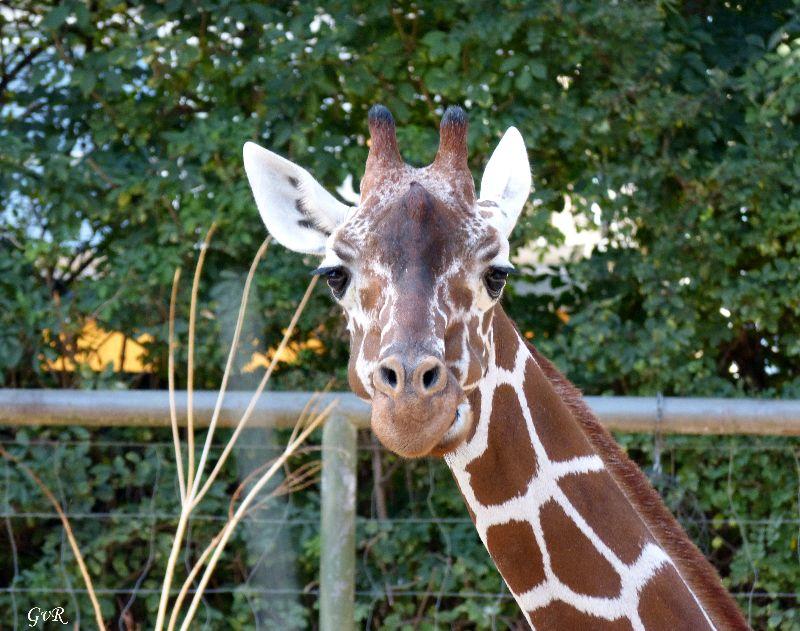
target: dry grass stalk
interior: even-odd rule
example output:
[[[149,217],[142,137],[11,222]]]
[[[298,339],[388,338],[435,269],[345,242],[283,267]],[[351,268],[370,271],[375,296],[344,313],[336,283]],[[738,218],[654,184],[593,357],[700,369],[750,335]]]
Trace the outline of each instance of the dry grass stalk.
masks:
[[[313,277],[291,320],[267,370],[234,432],[203,487],[199,487],[212,442],[238,345],[252,281],[256,269],[270,242],[269,236],[261,245],[251,265],[245,284],[234,334],[219,393],[198,466],[194,466],[194,426],[193,403],[194,354],[197,300],[202,269],[210,241],[216,229],[214,223],[206,235],[199,255],[192,286],[189,325],[187,373],[187,470],[184,478],[183,460],[175,398],[175,320],[177,296],[181,272],[180,267],[175,271],[170,299],[169,324],[168,375],[170,416],[181,501],[181,514],[166,569],[155,628],[159,631],[163,629],[175,568],[189,516],[213,483],[252,413],[277,364],[312,293],[318,277]],[[188,629],[195,614],[204,590],[228,541],[239,522],[247,515],[259,509],[271,499],[306,488],[317,481],[321,463],[315,462],[307,463],[290,472],[282,482],[258,503],[254,502],[259,493],[292,456],[312,450],[300,448],[310,434],[321,425],[335,405],[335,400],[318,413],[316,395],[307,402],[282,454],[256,470],[244,480],[231,499],[228,521],[212,540],[190,571],[179,592],[171,612],[168,629],[172,631],[177,623],[184,600],[200,571],[206,567],[180,629]],[[93,607],[98,628],[105,631],[106,627],[93,584],[70,523],[55,495],[30,468],[0,446],[0,455],[15,464],[37,485],[53,506],[62,522]],[[249,482],[260,474],[259,478],[235,511],[234,506]]]
[[[187,458],[188,462],[186,484],[187,490],[192,487],[194,472],[194,429],[193,406],[194,350],[196,323],[197,299],[201,274],[210,242],[217,227],[214,221],[208,231],[202,244],[195,270],[191,292],[188,337],[187,378]]]
[[[85,563],[84,558],[76,541],[72,527],[58,500],[46,484],[26,465],[0,445],[0,456],[13,463],[18,467],[37,485],[52,505],[57,513],[65,530],[72,551],[78,565],[90,600],[92,604],[98,628],[105,631],[106,629],[101,610],[92,581]]]
[[[236,519],[233,529],[243,517],[257,511],[274,498],[301,490],[317,482],[321,466],[320,462],[312,462],[303,465],[294,471],[258,503],[245,505],[243,514],[237,518],[234,507],[246,484],[256,476],[251,475],[238,487],[229,504],[228,520],[221,530],[217,533],[192,567],[175,600],[167,627],[167,631],[174,631],[185,599],[199,572],[206,564],[210,556],[220,545],[225,546],[228,540],[222,541],[229,525]],[[257,471],[268,470],[261,479],[266,478],[265,484],[291,455],[298,455],[312,450],[297,449],[291,454],[284,454],[260,467]],[[327,415],[327,411],[311,421],[312,430],[317,427]],[[188,613],[182,628],[190,622]],[[202,597],[203,586],[195,591]]]
[[[313,462],[302,466],[287,475],[283,482],[266,496],[263,500],[249,509],[247,514],[257,511],[266,503],[278,496],[298,491],[316,482],[316,476],[321,468],[321,462]],[[224,527],[213,538],[190,570],[175,600],[167,627],[167,631],[174,631],[183,603],[188,592],[207,560],[218,544],[224,531]],[[288,444],[293,441],[299,428],[305,425],[311,417],[317,415],[318,407],[319,393],[314,393],[308,400],[300,414],[289,439]],[[228,520],[233,519],[235,512],[234,507],[249,482],[274,463],[274,458],[247,475],[233,494],[229,503]],[[296,456],[319,448],[303,448],[295,451]],[[325,391],[329,390],[331,383],[326,386]]]
[[[170,416],[174,449],[175,453],[181,503],[185,502],[186,488],[184,477],[182,453],[177,418],[175,395],[175,365],[174,361],[175,345],[175,315],[177,296],[181,271],[180,267],[175,270],[171,292],[169,312],[168,353],[168,383]]]
[[[215,407],[197,467],[194,466],[193,388],[195,317],[200,274],[207,246],[216,227],[212,226],[207,235],[197,263],[192,290],[189,325],[187,385],[187,445],[189,450],[185,489],[181,496],[181,511],[165,573],[155,627],[156,631],[163,631],[175,569],[190,516],[217,477],[251,415],[277,364],[278,359],[284,351],[317,281],[317,276],[313,277],[290,322],[267,370],[215,466],[201,487],[201,483],[238,345],[251,285],[257,266],[269,244],[269,237],[260,247],[248,273],[233,338]],[[319,469],[318,465],[304,465],[291,474],[259,503],[254,504],[257,495],[292,456],[301,452],[301,446],[310,434],[321,424],[335,404],[330,404],[308,422],[309,401],[293,431],[285,449],[259,478],[237,509],[231,513],[228,521],[213,539],[192,568],[183,584],[173,605],[167,629],[172,630],[176,626],[185,597],[200,571],[205,568],[181,627],[186,630],[195,614],[204,590],[231,535],[242,518],[276,496],[303,488],[314,482]],[[171,422],[176,443],[176,460],[182,469],[177,417],[171,410]],[[174,363],[171,363],[170,398],[174,402]],[[174,304],[171,304],[170,316],[171,345],[174,332]],[[178,290],[173,286],[173,300]],[[234,495],[233,503],[239,496],[240,492]],[[176,272],[175,285],[180,276]]]
[[[185,618],[181,626],[181,631],[187,631],[200,603],[203,593],[221,555],[234,530],[246,513],[248,508],[260,491],[313,431],[318,428],[336,404],[334,400],[308,425],[300,432],[295,440],[289,443],[281,455],[251,489],[234,514],[233,518],[229,520],[223,528],[222,535],[211,556],[193,597]]]
[[[260,396],[263,392],[273,373],[279,358],[285,349],[297,323],[314,289],[319,276],[314,276],[309,283],[303,297],[298,305],[279,345],[265,373],[251,398],[247,407],[212,471],[209,475],[205,483],[195,497],[194,508],[202,500],[227,460],[240,435],[250,418]]]
[[[271,237],[267,237],[262,244],[254,257],[246,278],[234,332],[219,391],[207,432],[201,457],[197,467],[197,475],[192,490],[192,495],[196,497],[198,484],[203,474],[205,466],[213,441],[213,437],[221,410],[229,378],[234,362],[249,298],[250,288],[256,270],[271,241]]]

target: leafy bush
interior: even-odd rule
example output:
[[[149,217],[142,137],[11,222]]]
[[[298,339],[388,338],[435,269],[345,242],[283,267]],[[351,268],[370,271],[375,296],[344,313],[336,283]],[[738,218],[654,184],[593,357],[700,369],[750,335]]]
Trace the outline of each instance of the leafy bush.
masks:
[[[601,231],[602,241],[585,260],[567,262],[556,295],[516,293],[507,300],[512,314],[579,384],[594,392],[662,392],[797,396],[799,359],[798,242],[800,235],[797,66],[800,54],[797,10],[793,2],[741,3],[539,3],[433,2],[401,9],[384,2],[330,2],[324,12],[313,4],[184,2],[127,7],[116,2],[20,2],[0,19],[3,35],[13,37],[0,84],[0,182],[2,263],[0,365],[6,385],[55,385],[58,377],[42,371],[39,358],[70,354],[87,317],[128,336],[151,333],[155,380],[113,375],[131,385],[163,385],[166,300],[173,269],[191,259],[192,247],[215,218],[222,228],[208,264],[206,342],[200,349],[203,384],[213,386],[221,368],[221,316],[230,302],[231,270],[243,271],[264,234],[243,174],[240,153],[244,140],[254,139],[306,166],[331,189],[364,169],[367,108],[379,100],[395,111],[404,153],[413,164],[431,161],[440,113],[446,103],[465,103],[470,114],[471,164],[478,173],[502,130],[516,124],[527,140],[538,191],[513,240],[547,253],[563,239],[548,220],[570,200],[571,213]],[[262,319],[251,337],[263,344],[277,337],[288,305],[302,290],[309,262],[275,247],[257,281]],[[301,334],[320,336],[329,352],[283,374],[286,386],[318,385],[332,373],[343,388],[344,347],[335,309],[319,292]],[[60,375],[61,385],[95,385],[97,375]],[[528,285],[548,270],[525,266]]]

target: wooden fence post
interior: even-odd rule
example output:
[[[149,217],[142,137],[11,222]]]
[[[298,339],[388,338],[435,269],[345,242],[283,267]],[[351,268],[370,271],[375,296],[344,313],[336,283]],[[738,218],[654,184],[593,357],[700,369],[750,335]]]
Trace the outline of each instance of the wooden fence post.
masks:
[[[356,428],[346,416],[338,414],[334,411],[324,424],[322,441],[321,532],[320,593],[319,605],[320,631],[351,631],[355,629],[355,520],[357,437]]]

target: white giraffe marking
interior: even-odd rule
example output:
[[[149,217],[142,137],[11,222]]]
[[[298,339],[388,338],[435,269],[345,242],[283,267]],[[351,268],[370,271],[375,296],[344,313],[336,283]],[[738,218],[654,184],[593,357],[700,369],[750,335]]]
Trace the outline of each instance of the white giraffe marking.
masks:
[[[697,597],[685,582],[678,569],[663,549],[652,542],[645,545],[637,559],[631,564],[624,563],[602,540],[574,506],[558,484],[559,479],[569,475],[581,475],[606,469],[600,455],[581,456],[561,461],[551,461],[536,431],[523,387],[527,361],[535,361],[522,340],[517,334],[517,350],[513,369],[509,371],[491,362],[486,377],[479,384],[482,404],[475,432],[471,440],[444,457],[457,481],[467,503],[474,512],[476,529],[486,547],[488,527],[515,521],[525,522],[531,526],[543,560],[545,579],[526,592],[513,595],[532,627],[530,613],[556,600],[560,600],[587,614],[611,621],[627,617],[635,631],[646,631],[638,612],[641,590],[664,565],[672,566],[691,594],[712,630],[716,629]],[[467,466],[487,450],[493,392],[501,385],[510,385],[516,393],[531,440],[538,466],[524,493],[499,504],[486,506],[478,500],[471,486]],[[554,573],[540,518],[540,508],[549,501],[555,501],[600,554],[619,574],[621,581],[619,594],[614,598],[592,596],[577,593],[562,582]]]

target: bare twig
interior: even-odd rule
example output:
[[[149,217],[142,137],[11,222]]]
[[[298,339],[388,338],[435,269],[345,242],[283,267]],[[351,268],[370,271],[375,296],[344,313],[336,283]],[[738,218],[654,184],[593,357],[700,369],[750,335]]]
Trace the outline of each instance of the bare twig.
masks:
[[[8,452],[4,447],[0,446],[0,455],[17,466],[37,485],[56,511],[65,530],[68,540],[81,573],[89,597],[92,604],[99,629],[105,631],[106,628],[91,578],[73,532],[71,525],[58,500],[46,484],[26,465],[13,455]]]
[[[92,157],[88,156],[85,158],[87,163],[94,172],[111,188],[116,188],[120,185],[113,180]]]
[[[30,49],[24,57],[12,68],[7,69],[0,80],[0,102],[5,102],[4,94],[7,88],[11,83],[24,68],[31,64],[34,59],[44,50],[44,46],[40,45]]]

